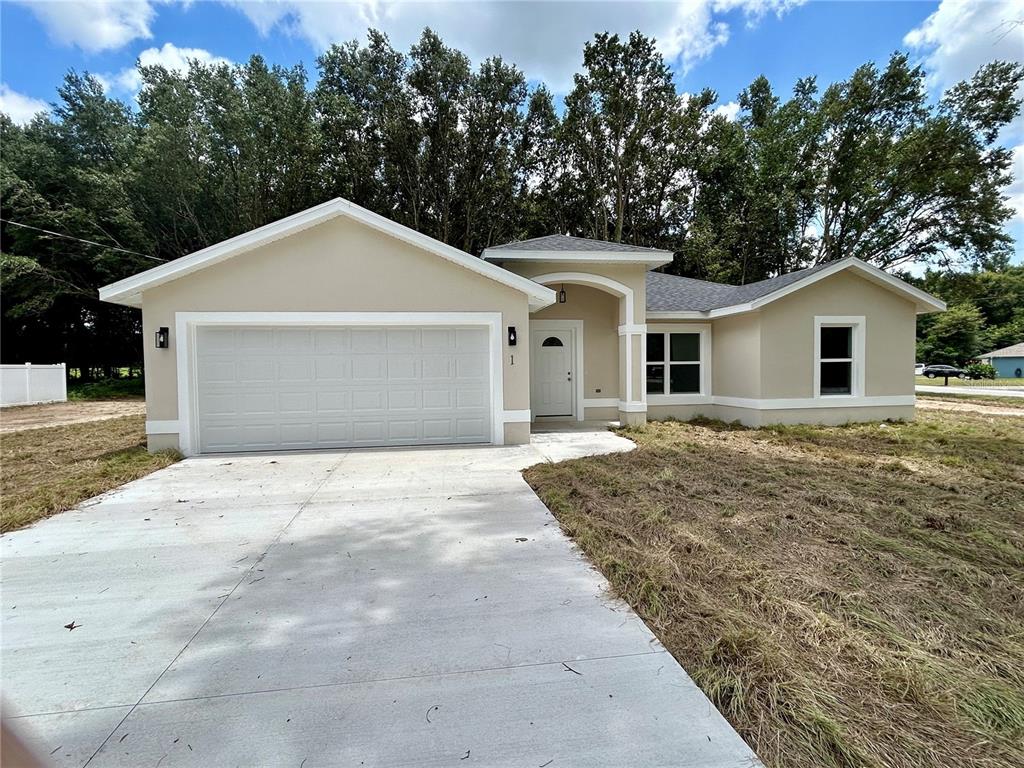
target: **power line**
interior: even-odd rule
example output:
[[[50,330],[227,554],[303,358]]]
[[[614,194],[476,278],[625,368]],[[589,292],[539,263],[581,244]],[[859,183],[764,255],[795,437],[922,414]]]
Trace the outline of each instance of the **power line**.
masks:
[[[15,226],[36,231],[56,237],[63,238],[107,249],[138,256],[163,263],[167,260],[154,256],[145,254],[120,247],[104,244],[98,242],[80,238],[65,234],[5,219],[0,219],[0,221]]]

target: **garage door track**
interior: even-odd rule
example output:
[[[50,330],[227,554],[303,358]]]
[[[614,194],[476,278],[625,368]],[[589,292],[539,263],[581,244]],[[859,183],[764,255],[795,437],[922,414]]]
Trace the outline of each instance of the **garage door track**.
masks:
[[[2,540],[4,714],[41,754],[61,766],[492,766],[752,766],[757,759],[633,612],[606,592],[607,584],[561,532],[557,523],[522,479],[518,470],[537,461],[627,449],[632,445],[607,431],[537,435],[532,446],[388,450],[192,458]]]

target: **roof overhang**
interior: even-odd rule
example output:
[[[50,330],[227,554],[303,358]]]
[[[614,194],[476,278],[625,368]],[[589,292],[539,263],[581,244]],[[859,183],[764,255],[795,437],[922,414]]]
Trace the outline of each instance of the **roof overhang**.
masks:
[[[181,278],[245,252],[250,251],[340,216],[349,218],[422,249],[527,295],[531,312],[553,304],[557,298],[554,291],[533,281],[478,258],[341,198],[336,198],[285,218],[103,287],[99,288],[99,298],[103,301],[141,308],[143,292]]]
[[[810,286],[832,275],[848,270],[854,270],[862,277],[882,287],[902,295],[915,304],[917,315],[946,310],[946,303],[892,275],[855,257],[849,257],[837,261],[805,278],[794,282],[777,290],[751,301],[705,311],[648,311],[647,319],[710,319],[755,311],[790,294]]]
[[[671,263],[673,259],[673,252],[652,249],[648,252],[640,251],[566,251],[544,250],[521,250],[494,248],[487,248],[481,256],[486,261],[576,263],[599,264],[639,264],[651,269]]]

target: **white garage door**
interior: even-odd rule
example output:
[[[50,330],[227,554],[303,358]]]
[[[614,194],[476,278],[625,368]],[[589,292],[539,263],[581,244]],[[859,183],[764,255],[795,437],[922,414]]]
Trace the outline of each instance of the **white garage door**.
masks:
[[[212,452],[486,442],[492,438],[488,330],[475,327],[252,327],[200,326],[196,333],[196,400],[199,451]]]

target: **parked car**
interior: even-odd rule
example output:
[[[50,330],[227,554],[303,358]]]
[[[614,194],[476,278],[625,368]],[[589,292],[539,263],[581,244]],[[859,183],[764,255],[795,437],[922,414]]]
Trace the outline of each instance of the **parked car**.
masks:
[[[926,365],[922,363],[916,363],[914,369],[915,375],[923,375]]]
[[[951,378],[968,379],[968,373],[962,369],[953,366],[945,365],[929,365],[924,367],[922,374],[926,377],[931,379],[936,378]]]

